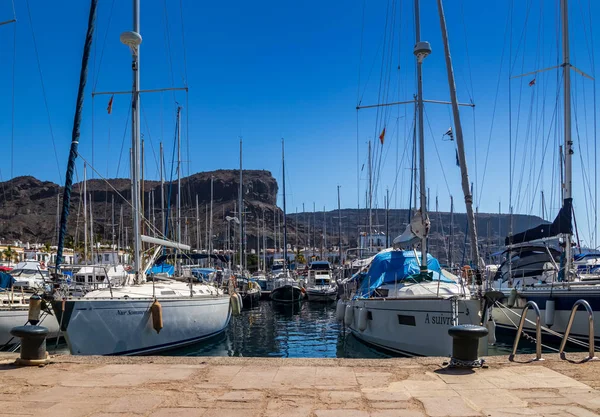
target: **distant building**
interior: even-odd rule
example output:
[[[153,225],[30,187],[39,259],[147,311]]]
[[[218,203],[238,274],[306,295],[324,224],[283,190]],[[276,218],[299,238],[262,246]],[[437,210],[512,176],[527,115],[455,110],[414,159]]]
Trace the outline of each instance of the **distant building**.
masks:
[[[386,237],[385,233],[381,232],[376,232],[370,235],[365,232],[360,232],[359,247],[363,249],[368,249],[372,248],[373,250],[378,252],[386,248]]]
[[[121,249],[103,248],[102,247],[94,250],[92,254],[88,250],[88,257],[90,257],[93,264],[108,265],[113,265],[120,264],[125,265],[131,263],[131,254]],[[86,263],[81,253],[77,253],[75,256],[75,264],[82,264]]]
[[[55,264],[57,247],[51,245],[48,249],[45,245],[39,244],[34,244],[18,242],[14,242],[13,244],[0,243],[0,259],[2,263],[12,265],[19,262],[27,260],[33,260],[43,262],[48,265]],[[72,249],[64,248],[63,251],[63,264],[73,264],[74,260],[74,253]],[[10,260],[5,258],[9,245],[11,250],[14,254]]]

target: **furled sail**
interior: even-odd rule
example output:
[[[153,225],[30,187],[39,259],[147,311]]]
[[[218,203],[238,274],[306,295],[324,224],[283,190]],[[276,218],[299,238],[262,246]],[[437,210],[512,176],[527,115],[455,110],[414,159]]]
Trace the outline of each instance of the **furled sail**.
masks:
[[[60,223],[56,263],[57,272],[62,261],[63,250],[67,231],[67,221],[69,213],[73,178],[75,167],[75,161],[77,157],[80,134],[80,129],[84,99],[85,89],[87,78],[89,60],[95,28],[96,13],[98,0],[91,0],[86,37],[85,39],[77,98],[76,103],[76,109],[72,132],[72,139],[67,167]]]
[[[548,238],[557,236],[561,234],[573,234],[572,219],[572,198],[564,199],[562,207],[554,221],[550,224],[543,224],[512,236],[507,236],[505,239],[505,245],[517,244],[536,240],[544,238]]]
[[[418,211],[407,226],[404,232],[393,240],[393,248],[409,248],[427,236],[430,226],[430,222],[428,217],[423,218],[422,212]]]

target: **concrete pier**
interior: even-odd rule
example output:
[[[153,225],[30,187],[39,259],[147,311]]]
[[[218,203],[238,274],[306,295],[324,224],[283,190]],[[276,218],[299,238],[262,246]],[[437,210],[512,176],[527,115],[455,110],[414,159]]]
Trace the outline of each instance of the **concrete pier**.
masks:
[[[447,370],[442,368],[443,358],[394,359],[386,360],[318,359],[208,358],[204,357],[89,357],[57,356],[45,367],[16,367],[11,364],[17,355],[0,354],[0,416],[89,417],[149,416],[154,417],[198,416],[207,417],[366,417],[477,416],[499,417],[522,416],[564,416],[587,417],[600,415],[600,362],[577,364],[560,361],[556,355],[545,355],[546,361],[526,364],[508,362],[505,356],[488,358],[489,368],[473,370]],[[526,361],[530,356],[517,357],[517,361]]]

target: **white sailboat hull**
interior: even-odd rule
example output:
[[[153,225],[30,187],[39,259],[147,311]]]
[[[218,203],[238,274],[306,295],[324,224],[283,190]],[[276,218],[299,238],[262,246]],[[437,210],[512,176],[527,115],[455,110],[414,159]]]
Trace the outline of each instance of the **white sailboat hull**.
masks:
[[[14,338],[10,333],[11,329],[18,326],[26,325],[28,321],[28,308],[20,307],[9,307],[0,309],[0,348],[7,344],[12,345],[20,342],[19,338]],[[45,314],[41,317],[41,321],[38,325],[48,328],[49,332],[47,338],[51,339],[59,337],[59,326],[55,316]]]
[[[432,356],[447,357],[451,355],[452,349],[452,339],[448,333],[448,329],[457,324],[480,324],[480,301],[471,299],[406,297],[407,298],[383,298],[359,299],[350,301],[353,311],[351,323],[347,323],[354,336],[366,342],[393,352],[411,356]],[[364,330],[359,329],[359,308],[367,309],[368,313],[367,324]]]
[[[136,355],[154,353],[196,343],[220,333],[227,327],[230,317],[230,301],[228,295],[215,297],[180,297],[158,299],[162,307],[163,328],[158,333],[153,327],[150,309],[153,299],[88,299],[66,300],[65,315],[62,326],[71,354],[78,355]],[[61,302],[57,301],[52,304],[58,315],[61,308]]]
[[[597,319],[600,308],[600,286],[592,285],[573,285],[564,288],[560,287],[546,288],[532,288],[520,291],[516,303],[512,308],[506,307],[493,307],[492,316],[498,329],[510,333],[513,339],[526,301],[533,301],[538,305],[540,312],[541,325],[561,334],[565,333],[573,306],[577,300],[583,299],[589,303]],[[589,338],[589,313],[581,306],[576,312],[569,336],[587,342]],[[529,333],[534,334],[535,330],[536,315],[534,309],[529,309],[527,313],[527,320],[524,325],[524,330]],[[552,319],[546,315],[546,304],[548,300],[553,300],[555,305],[554,313]],[[594,333],[596,343],[600,342],[600,320],[594,320]],[[551,335],[542,330],[542,340]],[[545,321],[549,318],[554,320],[551,326]],[[508,298],[509,292],[505,292]],[[508,302],[503,300],[504,305]]]

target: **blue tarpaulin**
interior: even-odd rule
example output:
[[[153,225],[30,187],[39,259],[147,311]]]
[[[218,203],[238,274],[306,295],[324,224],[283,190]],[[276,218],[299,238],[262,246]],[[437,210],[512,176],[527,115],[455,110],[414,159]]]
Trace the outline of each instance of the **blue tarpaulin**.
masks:
[[[160,264],[156,264],[152,266],[148,272],[148,273],[153,274],[166,274],[171,277],[174,273],[174,269],[175,270],[174,266],[166,263],[162,263]]]
[[[10,289],[16,280],[9,274],[4,272],[0,272],[0,289]]]
[[[415,251],[407,251],[391,250],[393,251],[382,252],[375,256],[370,266],[368,271],[363,277],[357,292],[358,297],[369,297],[375,289],[384,284],[388,284],[399,283],[408,278],[410,280],[415,278],[409,278],[413,275],[419,274],[420,270],[419,261],[421,255],[420,252],[416,252],[419,259],[415,258]],[[452,283],[453,281],[443,276],[440,265],[437,259],[428,254],[427,259],[428,270],[431,275],[433,280]]]
[[[213,268],[193,268],[191,271],[193,276],[201,280],[207,280],[209,279],[209,275],[215,272],[217,270]]]

